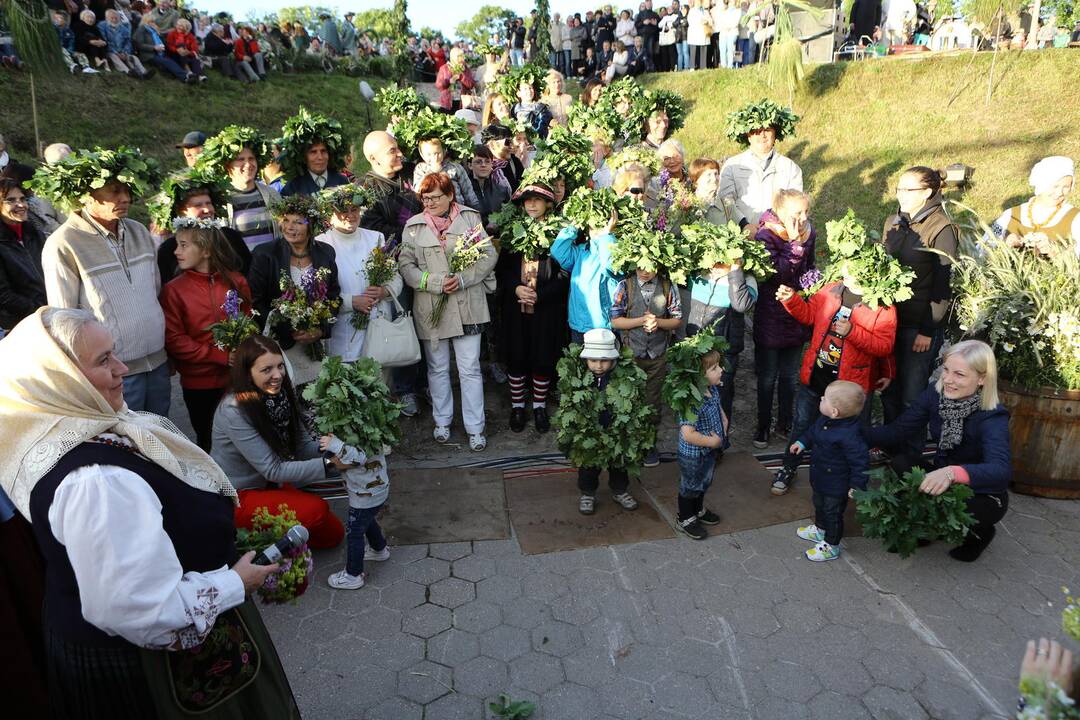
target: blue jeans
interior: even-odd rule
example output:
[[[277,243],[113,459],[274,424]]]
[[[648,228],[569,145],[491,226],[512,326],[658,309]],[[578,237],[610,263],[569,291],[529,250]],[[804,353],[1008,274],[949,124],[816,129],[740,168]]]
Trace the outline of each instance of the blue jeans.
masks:
[[[899,327],[896,332],[894,351],[896,367],[896,376],[889,386],[882,394],[882,401],[885,424],[891,423],[927,388],[932,369],[933,362],[943,341],[943,332],[939,330],[932,336],[930,348],[923,352],[913,352],[912,347],[916,336],[920,331],[916,328]],[[909,454],[918,455],[923,448],[925,437],[920,437],[905,444],[905,449]]]
[[[510,54],[512,66],[519,67],[524,65],[524,49],[511,49]]]
[[[716,451],[711,451],[699,456],[689,456],[679,453],[677,458],[680,471],[679,496],[695,499],[703,496],[708,490],[712,484],[717,456]]]
[[[843,522],[848,500],[846,494],[839,497],[824,495],[814,490],[812,495],[815,512],[815,526],[825,534],[825,541],[830,545],[839,545],[843,535]]]
[[[718,40],[717,46],[718,50],[717,63],[718,67],[730,68],[734,67],[734,53],[737,34],[721,34]]]
[[[170,74],[177,79],[184,80],[187,75],[186,71],[178,65],[175,61],[163,54],[156,54],[145,63]]]
[[[774,387],[779,397],[778,406],[778,427],[785,428],[792,425],[792,412],[801,354],[801,347],[781,348],[768,348],[755,344],[755,367],[757,375],[757,406],[758,414],[757,431],[767,431],[771,428]]]
[[[171,398],[171,384],[168,363],[164,363],[155,369],[147,372],[126,376],[123,381],[125,402],[130,410],[150,412],[164,417],[168,416]]]
[[[375,552],[380,552],[386,547],[387,542],[377,521],[377,516],[383,505],[371,508],[349,508],[347,530],[347,551],[346,570],[349,575],[356,576],[362,574],[364,569],[365,540]]]
[[[677,70],[686,70],[690,68],[690,57],[689,46],[687,42],[684,41],[677,43]]]

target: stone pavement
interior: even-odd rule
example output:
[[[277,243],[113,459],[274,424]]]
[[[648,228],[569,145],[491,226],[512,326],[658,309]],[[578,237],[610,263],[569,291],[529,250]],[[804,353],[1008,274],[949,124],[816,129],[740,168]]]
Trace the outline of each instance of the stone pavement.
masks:
[[[343,565],[343,549],[316,555],[316,582],[297,604],[263,608],[305,718],[333,719],[440,720],[487,718],[486,703],[501,692],[539,704],[534,718],[547,720],[709,718],[799,720],[893,719],[976,720],[1005,716],[1015,703],[1016,673],[1027,637],[1060,636],[1061,585],[1080,582],[1080,503],[1017,497],[992,547],[972,566],[954,562],[937,543],[905,561],[883,552],[875,541],[851,538],[840,561],[817,565],[805,560],[792,523],[697,542],[681,539],[523,557],[515,540],[395,547],[388,563],[369,563],[369,585],[358,591],[331,591],[325,578]]]

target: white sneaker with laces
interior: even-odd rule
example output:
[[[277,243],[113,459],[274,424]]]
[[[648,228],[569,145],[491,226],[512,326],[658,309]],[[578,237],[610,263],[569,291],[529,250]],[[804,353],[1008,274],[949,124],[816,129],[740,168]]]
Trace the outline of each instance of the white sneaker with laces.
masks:
[[[369,560],[375,562],[382,562],[388,560],[390,557],[390,551],[388,545],[380,551],[374,551],[368,552],[365,556],[365,560]]]
[[[824,542],[825,536],[824,531],[822,531],[813,524],[803,527],[799,527],[797,530],[798,537],[804,540],[816,543]]]
[[[450,437],[450,428],[447,426],[436,426],[433,432],[433,437],[437,443],[447,443]]]
[[[356,576],[349,575],[345,569],[328,577],[328,584],[335,589],[352,590],[359,589],[363,587],[365,583],[363,574]]]

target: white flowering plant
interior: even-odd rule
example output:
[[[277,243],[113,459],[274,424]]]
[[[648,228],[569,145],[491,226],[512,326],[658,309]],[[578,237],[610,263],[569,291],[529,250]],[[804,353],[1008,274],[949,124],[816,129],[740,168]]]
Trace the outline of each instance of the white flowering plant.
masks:
[[[1045,387],[1080,390],[1080,308],[1076,301],[1076,280],[1080,275],[1080,261],[1074,253],[1068,252],[1045,256],[1001,243],[979,245],[978,240],[985,236],[985,227],[969,220],[961,223],[960,257],[956,259],[953,275],[956,318],[964,335],[983,339],[992,346],[1002,375],[1012,383],[1029,388]]]

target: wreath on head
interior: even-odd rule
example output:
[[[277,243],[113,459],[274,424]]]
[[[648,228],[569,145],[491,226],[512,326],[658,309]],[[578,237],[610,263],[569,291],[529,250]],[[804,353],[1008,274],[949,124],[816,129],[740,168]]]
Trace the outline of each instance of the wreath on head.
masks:
[[[497,56],[501,55],[504,50],[503,46],[489,43],[481,43],[475,46],[475,52],[481,56],[493,55]]]
[[[714,326],[710,325],[697,333],[669,347],[666,352],[667,372],[660,391],[663,399],[679,420],[697,421],[697,412],[705,398],[707,387],[701,363],[702,357],[712,351],[718,351],[723,356],[729,348],[729,342],[723,337],[715,335]],[[721,365],[726,367],[727,363],[722,358]]]
[[[638,114],[642,117],[643,133],[646,129],[643,124],[655,113],[662,111],[668,116],[669,125],[667,137],[671,137],[676,132],[684,126],[686,115],[686,108],[683,99],[675,93],[667,90],[654,90],[646,92],[638,107]]]
[[[147,203],[151,221],[160,228],[169,228],[172,220],[180,215],[182,204],[197,190],[204,190],[210,197],[217,216],[222,218],[225,214],[228,195],[230,189],[225,179],[210,167],[196,166],[169,175],[162,183],[159,191]]]
[[[328,216],[334,213],[343,213],[355,209],[366,209],[374,203],[374,195],[372,190],[350,183],[348,184],[323,190],[317,197],[317,201],[321,204],[323,213]]]
[[[612,154],[606,161],[614,176],[623,167],[631,165],[639,165],[646,169],[651,176],[655,176],[659,170],[661,165],[660,157],[655,150],[639,145],[632,145]]]
[[[777,272],[765,244],[755,238],[750,237],[735,223],[730,221],[722,225],[706,222],[693,223],[682,228],[683,239],[689,245],[695,247],[698,257],[695,269],[707,272],[717,264],[731,265],[737,261],[741,263],[744,272],[755,277],[758,281],[764,281]]]
[[[287,215],[297,215],[303,217],[307,220],[309,228],[309,239],[313,239],[326,231],[328,227],[328,218],[325,209],[313,198],[303,194],[296,194],[284,198],[271,204],[269,209],[274,219],[279,222]]]
[[[229,125],[213,136],[207,139],[196,166],[209,168],[222,175],[227,175],[229,165],[246,147],[252,151],[260,168],[268,164],[272,157],[272,149],[264,133],[257,129],[249,126]]]
[[[593,173],[593,168],[591,160],[592,146],[590,140],[574,133],[563,126],[553,126],[547,138],[537,142],[535,158],[522,176],[522,185],[537,183],[552,185],[557,178],[562,178],[565,182],[567,195],[587,184]]]
[[[643,115],[647,100],[647,92],[632,77],[626,76],[608,86],[595,105],[599,113],[604,113],[608,115],[603,124],[612,126],[615,131],[616,138],[624,139],[628,144],[640,142],[643,133],[644,115]],[[625,110],[620,110],[619,106],[624,104],[628,105]]]
[[[474,147],[474,140],[465,122],[459,118],[427,108],[403,119],[394,128],[395,137],[402,152],[408,157],[415,158],[419,156],[419,146],[422,141],[432,139],[440,140],[448,157],[459,159],[471,158]]]
[[[621,138],[623,123],[613,108],[599,103],[589,106],[579,103],[575,103],[569,107],[567,126],[573,132],[590,138],[604,141],[608,146],[613,146],[616,140]]]
[[[565,225],[565,220],[556,213],[550,211],[539,219],[533,219],[526,214],[522,205],[517,203],[506,203],[501,209],[490,216],[490,223],[496,227],[502,250],[521,253],[527,260],[534,260],[549,252],[552,242]]]
[[[522,82],[527,82],[533,87],[536,99],[538,100],[549,68],[531,62],[518,67],[511,68],[509,72],[497,79],[495,85],[495,92],[503,97],[511,107],[518,102],[518,90]]]
[[[644,456],[655,444],[656,428],[653,419],[654,408],[647,402],[645,395],[645,373],[635,364],[629,346],[623,346],[604,390],[597,390],[595,377],[580,356],[583,346],[572,343],[557,364],[560,398],[559,407],[553,418],[557,431],[557,445],[575,467],[624,468],[630,476],[638,476]],[[607,412],[611,422],[606,428],[600,425],[601,414]]]
[[[161,175],[157,161],[144,155],[138,148],[120,146],[113,151],[97,147],[91,150],[80,149],[53,165],[44,165],[38,168],[30,182],[30,187],[34,193],[48,200],[66,212],[74,212],[81,207],[82,200],[92,192],[114,182],[126,186],[134,199],[144,196],[160,181]]]
[[[377,108],[389,119],[394,117],[405,118],[419,113],[430,105],[413,87],[406,87],[386,86],[378,91],[374,99]]]
[[[289,178],[299,177],[307,171],[306,154],[309,148],[319,142],[326,145],[330,157],[329,170],[337,170],[342,166],[348,147],[342,126],[339,122],[321,114],[313,113],[301,106],[297,114],[288,119],[283,127],[281,167]]]
[[[768,99],[763,99],[756,103],[750,104],[738,110],[734,111],[727,116],[727,126],[726,133],[728,138],[744,146],[749,145],[748,135],[755,130],[772,127],[775,131],[778,142],[795,135],[795,127],[800,118],[789,108],[777,104]]]

